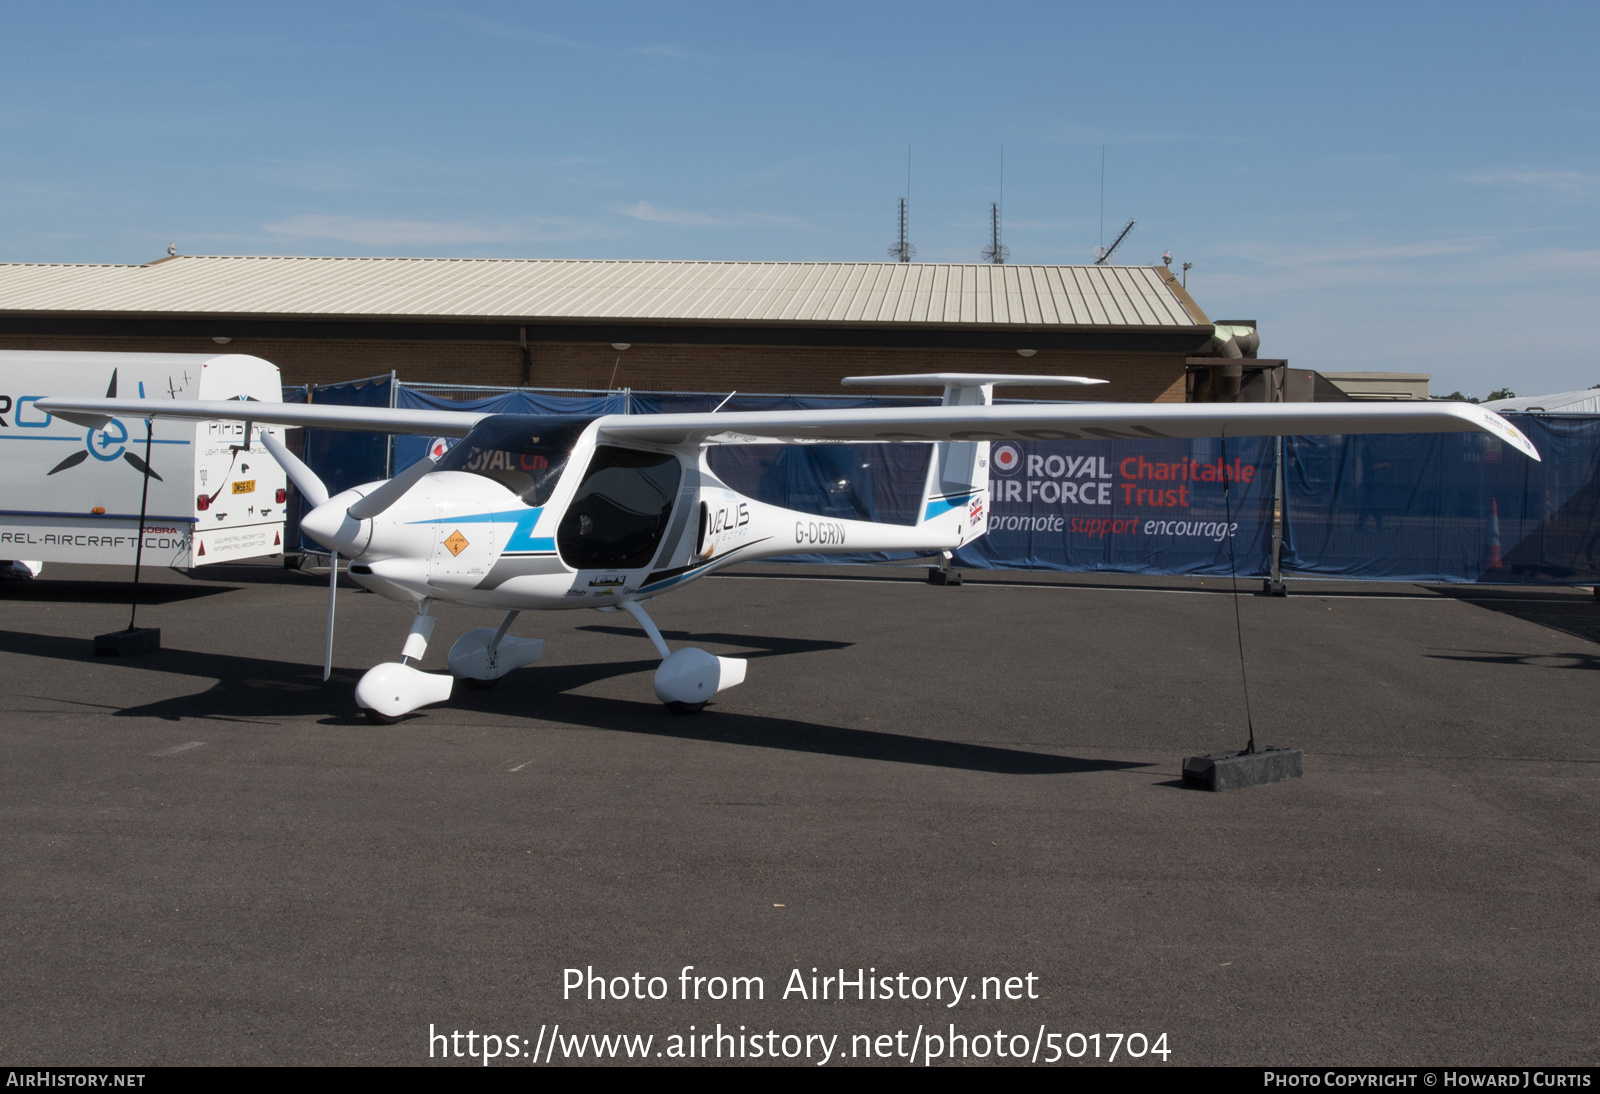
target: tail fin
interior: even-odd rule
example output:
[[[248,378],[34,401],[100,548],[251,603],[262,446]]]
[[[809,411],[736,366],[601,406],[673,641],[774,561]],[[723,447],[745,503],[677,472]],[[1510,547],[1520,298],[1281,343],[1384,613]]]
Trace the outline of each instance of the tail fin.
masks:
[[[986,442],[936,442],[925,486],[919,525],[946,520],[955,526],[950,530],[958,541],[977,538],[987,531],[990,443]],[[1104,384],[1108,381],[1083,377],[1016,374],[932,373],[900,375],[847,377],[841,382],[847,386],[943,386],[943,406],[992,406],[994,386],[1079,386]]]
[[[933,445],[919,523],[948,521],[956,525],[964,539],[976,539],[987,530],[990,442],[978,442],[940,442]],[[989,377],[948,374],[941,405],[948,406],[992,405],[993,379]]]

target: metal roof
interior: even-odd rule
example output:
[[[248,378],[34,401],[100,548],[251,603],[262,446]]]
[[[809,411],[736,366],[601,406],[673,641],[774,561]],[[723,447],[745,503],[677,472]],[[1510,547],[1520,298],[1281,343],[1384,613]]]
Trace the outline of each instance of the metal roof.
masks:
[[[125,315],[382,318],[456,318],[543,321],[590,320],[798,325],[923,325],[1193,329],[1210,323],[1163,267],[980,265],[917,263],[854,263],[180,256],[140,266],[0,264],[0,315]]]
[[[1512,397],[1482,403],[1484,407],[1499,413],[1515,412],[1524,413],[1558,413],[1591,414],[1600,413],[1600,389],[1591,388],[1582,390],[1531,397]]]

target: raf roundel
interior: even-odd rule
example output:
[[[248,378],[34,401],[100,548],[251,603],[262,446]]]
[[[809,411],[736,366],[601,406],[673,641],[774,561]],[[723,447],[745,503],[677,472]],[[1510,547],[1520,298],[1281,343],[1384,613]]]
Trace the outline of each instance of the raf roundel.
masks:
[[[1016,446],[1009,444],[997,444],[992,451],[992,460],[994,469],[1001,474],[1009,475],[1018,470],[1022,463],[1022,456],[1020,451]]]

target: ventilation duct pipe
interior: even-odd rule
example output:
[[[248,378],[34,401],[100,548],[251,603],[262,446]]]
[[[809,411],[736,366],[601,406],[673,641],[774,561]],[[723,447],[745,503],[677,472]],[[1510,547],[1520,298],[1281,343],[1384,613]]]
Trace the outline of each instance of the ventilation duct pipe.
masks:
[[[1260,344],[1259,334],[1254,327],[1240,325],[1216,324],[1212,340],[1205,349],[1204,354],[1232,359],[1244,357],[1255,357]]]

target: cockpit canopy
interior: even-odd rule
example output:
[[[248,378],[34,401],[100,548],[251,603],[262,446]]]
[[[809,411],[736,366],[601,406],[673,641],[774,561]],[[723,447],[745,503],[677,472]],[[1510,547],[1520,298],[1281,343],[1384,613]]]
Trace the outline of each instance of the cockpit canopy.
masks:
[[[533,507],[543,506],[552,494],[579,437],[596,417],[568,415],[494,415],[480,421],[466,436],[447,451],[436,466],[438,471],[463,471],[494,479],[518,496],[523,503]]]

